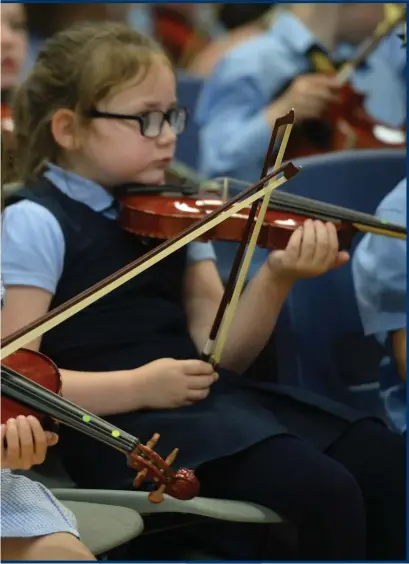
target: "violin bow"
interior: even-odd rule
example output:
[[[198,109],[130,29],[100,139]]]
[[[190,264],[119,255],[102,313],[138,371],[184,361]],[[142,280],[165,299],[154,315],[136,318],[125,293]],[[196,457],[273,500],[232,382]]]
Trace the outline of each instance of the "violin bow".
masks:
[[[222,299],[215,317],[213,325],[201,356],[203,360],[212,364],[216,369],[219,365],[222,353],[238,302],[244,285],[260,232],[273,190],[279,186],[270,182],[266,189],[262,203],[259,210],[260,201],[254,202],[251,208],[241,241],[237,250]],[[292,109],[288,114],[277,119],[274,125],[263,167],[261,178],[265,177],[266,173],[271,166],[279,131],[283,126],[285,128],[275,162],[273,166],[273,171],[278,170],[281,165],[295,119],[295,113]],[[298,173],[299,169],[294,167],[293,176]],[[259,212],[256,223],[255,219],[258,208]]]
[[[265,194],[266,188],[265,183],[283,173],[282,177],[276,181],[279,186],[293,177],[298,170],[292,163],[287,163],[258,182],[252,185],[197,222],[187,228],[171,239],[165,241],[138,259],[132,262],[93,286],[10,335],[1,341],[1,360],[5,358],[44,334],[130,280],[156,264],[171,254],[212,229],[233,215],[239,212],[255,202]]]

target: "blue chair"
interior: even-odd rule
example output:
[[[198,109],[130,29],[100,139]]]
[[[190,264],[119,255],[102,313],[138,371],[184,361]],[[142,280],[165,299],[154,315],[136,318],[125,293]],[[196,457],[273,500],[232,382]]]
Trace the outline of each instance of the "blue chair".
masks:
[[[288,297],[277,322],[274,338],[275,355],[279,382],[304,388],[359,408],[382,414],[382,407],[379,397],[379,366],[383,353],[381,345],[372,337],[365,337],[356,303],[350,263],[319,278],[300,281],[296,284]]]
[[[378,394],[379,364],[383,351],[374,338],[364,337],[356,302],[350,265],[346,266],[317,279],[299,282],[294,289],[285,304],[275,332],[276,351],[280,381],[291,382],[364,408],[381,409]],[[368,213],[374,213],[380,202],[406,174],[406,152],[393,150],[362,150],[298,159],[296,163],[304,168],[294,180],[283,187],[285,191]],[[352,253],[363,235],[358,233],[353,242]]]
[[[199,137],[198,128],[194,120],[194,116],[196,105],[203,83],[203,78],[180,72],[177,77],[177,81],[178,101],[181,106],[185,106],[189,112],[189,120],[186,128],[183,134],[179,137],[176,152],[176,159],[195,170],[197,169],[199,149]]]
[[[283,186],[281,190],[368,213],[373,213],[380,202],[387,193],[393,189],[400,180],[406,176],[406,150],[375,150],[345,151],[297,159],[293,162],[303,167],[303,171],[291,181]]]

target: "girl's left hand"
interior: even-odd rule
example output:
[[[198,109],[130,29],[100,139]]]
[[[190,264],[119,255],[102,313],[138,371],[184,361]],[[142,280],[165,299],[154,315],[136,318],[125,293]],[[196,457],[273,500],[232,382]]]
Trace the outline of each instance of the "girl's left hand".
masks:
[[[275,275],[293,282],[299,279],[319,276],[334,268],[341,266],[349,261],[349,254],[345,252],[340,252],[338,248],[338,237],[336,227],[331,223],[325,223],[309,219],[305,222],[304,226],[296,230],[292,235],[285,250],[273,251],[268,258],[268,265],[271,271]]]

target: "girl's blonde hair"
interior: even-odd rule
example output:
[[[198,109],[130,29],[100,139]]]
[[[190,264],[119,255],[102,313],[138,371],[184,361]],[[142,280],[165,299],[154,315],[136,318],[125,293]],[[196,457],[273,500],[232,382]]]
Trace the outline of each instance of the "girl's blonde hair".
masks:
[[[15,178],[23,182],[36,180],[43,170],[46,160],[55,162],[59,153],[59,149],[51,133],[51,118],[58,109],[65,108],[74,111],[82,122],[86,123],[85,113],[110,94],[113,89],[136,77],[142,81],[148,72],[154,57],[158,55],[168,64],[170,64],[163,51],[156,42],[123,24],[111,22],[92,23],[88,22],[75,25],[56,34],[46,42],[27,78],[16,91],[13,102],[13,114],[16,148],[14,158]]]

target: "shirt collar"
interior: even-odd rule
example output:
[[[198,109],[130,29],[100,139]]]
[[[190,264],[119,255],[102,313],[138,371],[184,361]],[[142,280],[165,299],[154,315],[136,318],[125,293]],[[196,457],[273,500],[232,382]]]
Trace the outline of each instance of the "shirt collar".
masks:
[[[60,191],[72,199],[84,204],[96,212],[106,211],[113,206],[114,200],[113,196],[100,185],[88,179],[82,177],[73,172],[67,171],[49,161],[47,164],[48,170],[44,173],[44,177],[54,184]]]

